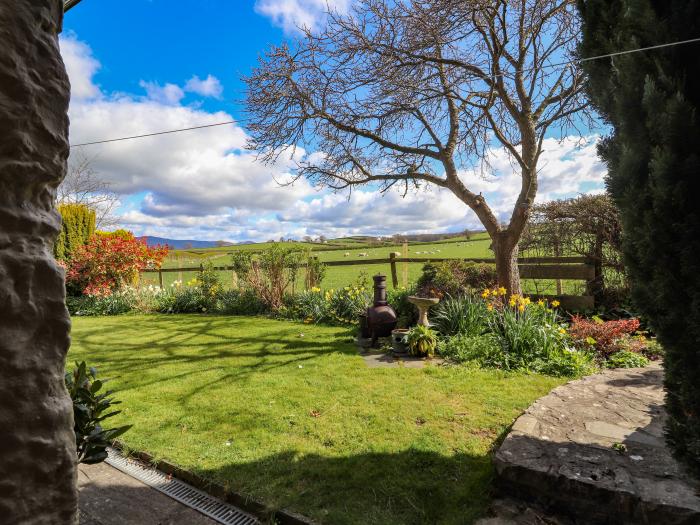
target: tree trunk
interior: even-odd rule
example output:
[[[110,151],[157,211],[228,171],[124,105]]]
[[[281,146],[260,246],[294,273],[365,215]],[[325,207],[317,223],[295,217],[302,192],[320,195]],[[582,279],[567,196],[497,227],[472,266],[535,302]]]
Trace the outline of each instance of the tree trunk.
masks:
[[[521,287],[519,271],[517,262],[518,252],[518,246],[517,239],[514,240],[512,235],[507,232],[499,232],[493,240],[493,246],[496,262],[496,271],[499,286],[504,287],[507,291],[508,296],[515,294],[521,294]]]
[[[76,453],[72,404],[64,384],[65,357],[69,344],[70,319],[65,306],[64,277],[53,256],[52,248],[60,227],[60,218],[54,207],[56,188],[65,175],[68,152],[68,123],[67,112],[70,88],[58,45],[63,13],[63,0],[16,0],[0,3],[0,135],[2,142],[0,154],[0,377],[0,468],[2,487],[0,491],[0,522],[11,524],[75,524],[77,520]]]

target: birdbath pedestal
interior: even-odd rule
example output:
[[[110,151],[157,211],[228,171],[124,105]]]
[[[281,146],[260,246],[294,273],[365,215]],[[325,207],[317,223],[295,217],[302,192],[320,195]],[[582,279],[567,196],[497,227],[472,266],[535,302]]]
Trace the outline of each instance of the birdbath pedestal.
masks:
[[[428,327],[429,326],[428,315],[428,311],[430,307],[435,305],[439,302],[439,298],[432,298],[413,296],[409,296],[408,301],[413,304],[418,308],[419,314],[418,324]]]

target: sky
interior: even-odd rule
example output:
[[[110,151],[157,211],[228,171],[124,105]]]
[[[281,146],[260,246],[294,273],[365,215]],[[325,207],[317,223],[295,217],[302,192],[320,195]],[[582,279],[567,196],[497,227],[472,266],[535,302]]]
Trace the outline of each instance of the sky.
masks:
[[[349,195],[313,187],[304,179],[288,186],[294,170],[294,159],[285,159],[272,166],[257,162],[255,153],[245,149],[247,134],[243,117],[244,85],[240,78],[250,72],[265,49],[295,37],[298,25],[317,26],[322,23],[326,0],[124,0],[116,2],[85,0],[66,14],[60,46],[72,85],[70,140],[73,144],[227,121],[235,124],[141,139],[73,148],[74,159],[80,155],[90,158],[94,170],[119,195],[120,203],[116,213],[119,224],[137,234],[182,239],[241,241],[324,235],[329,238],[347,235],[390,235],[396,233],[431,233],[481,228],[475,215],[448,191],[427,187],[405,196],[393,191],[381,194],[368,187],[356,189]],[[538,202],[602,190],[605,169],[595,155],[596,133],[546,140],[541,165]],[[461,174],[472,190],[483,193],[502,220],[508,217],[519,188],[519,179],[504,151],[492,151],[493,176],[485,178],[475,173]],[[329,0],[341,11],[348,8],[352,0]]]

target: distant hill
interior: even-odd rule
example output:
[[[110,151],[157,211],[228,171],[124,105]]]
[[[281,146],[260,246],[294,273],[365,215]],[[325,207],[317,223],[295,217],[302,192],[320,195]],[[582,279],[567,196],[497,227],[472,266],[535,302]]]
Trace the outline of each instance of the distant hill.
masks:
[[[227,246],[233,246],[234,243],[223,241],[209,241],[187,240],[181,240],[148,236],[139,237],[140,240],[144,240],[148,246],[162,245],[167,245],[172,249],[209,248]]]

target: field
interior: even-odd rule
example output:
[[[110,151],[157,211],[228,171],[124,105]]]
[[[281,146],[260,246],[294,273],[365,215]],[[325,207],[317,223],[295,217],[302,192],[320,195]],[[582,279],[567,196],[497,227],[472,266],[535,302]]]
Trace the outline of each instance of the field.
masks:
[[[307,515],[319,523],[356,524],[469,523],[484,512],[490,496],[492,472],[490,450],[524,408],[562,381],[543,376],[431,366],[421,370],[404,368],[368,368],[356,350],[346,329],[282,322],[260,317],[152,316],[74,318],[68,365],[81,359],[97,367],[123,404],[117,423],[135,425],[123,438],[128,446],[168,460],[205,477],[226,484],[234,490],[262,500],[272,508],[288,508]]]
[[[378,273],[391,276],[390,264],[368,265],[361,262],[366,259],[388,259],[391,252],[402,253],[402,246],[394,244],[378,245],[357,239],[337,239],[325,244],[296,242],[292,243],[286,242],[281,244],[296,249],[308,249],[310,254],[319,258],[322,262],[339,261],[353,261],[359,263],[351,266],[328,267],[322,284],[323,288],[337,288],[346,286],[361,278],[367,279]],[[430,243],[408,243],[408,257],[423,259],[427,262],[432,258],[489,258],[494,256],[489,248],[491,243],[486,233],[473,234],[469,239],[459,238]],[[196,267],[205,262],[210,262],[216,266],[225,266],[231,264],[231,254],[236,250],[258,251],[269,247],[273,243],[258,243],[217,248],[194,250],[174,250],[164,262],[163,268]],[[557,286],[553,280],[526,280],[523,285],[526,293],[554,294]],[[414,283],[420,275],[424,262],[418,263],[399,263],[398,268],[399,285],[403,285],[404,267],[407,267],[406,274],[408,284]],[[163,273],[164,286],[169,286],[175,281],[187,282],[196,277],[196,271]],[[562,285],[564,293],[576,295],[582,293],[583,282],[579,281],[569,281],[563,280]],[[158,276],[154,273],[144,273],[141,278],[141,285],[158,285]],[[219,276],[223,285],[227,288],[235,283],[232,272],[220,271]],[[296,288],[303,289],[304,276],[302,272],[297,281]]]
[[[401,245],[390,245],[374,246],[366,242],[343,240],[335,240],[338,246],[303,243],[283,243],[284,245],[295,248],[309,249],[311,254],[318,257],[322,262],[335,261],[358,261],[359,265],[336,267],[328,267],[323,284],[324,288],[335,288],[348,285],[363,274],[369,276],[379,273],[390,275],[390,265],[361,265],[362,259],[388,258],[391,252],[401,252]],[[462,238],[435,243],[410,243],[408,247],[408,256],[430,260],[430,258],[484,258],[493,256],[489,249],[490,241],[485,233],[473,235],[469,240]],[[169,255],[163,266],[165,268],[192,267],[208,261],[221,266],[230,264],[232,252],[238,250],[260,250],[270,246],[269,242],[201,250],[176,250]],[[164,283],[167,287],[175,280],[186,282],[196,276],[195,272],[164,273]],[[423,263],[412,263],[408,265],[408,283],[414,282],[420,274]],[[157,274],[144,274],[142,280],[143,284],[157,284]],[[226,285],[232,284],[232,274],[228,272],[219,272],[222,282]],[[304,277],[300,277],[298,285],[302,285]],[[399,266],[399,279],[402,275],[401,264]],[[367,257],[361,257],[359,253],[366,253]]]

